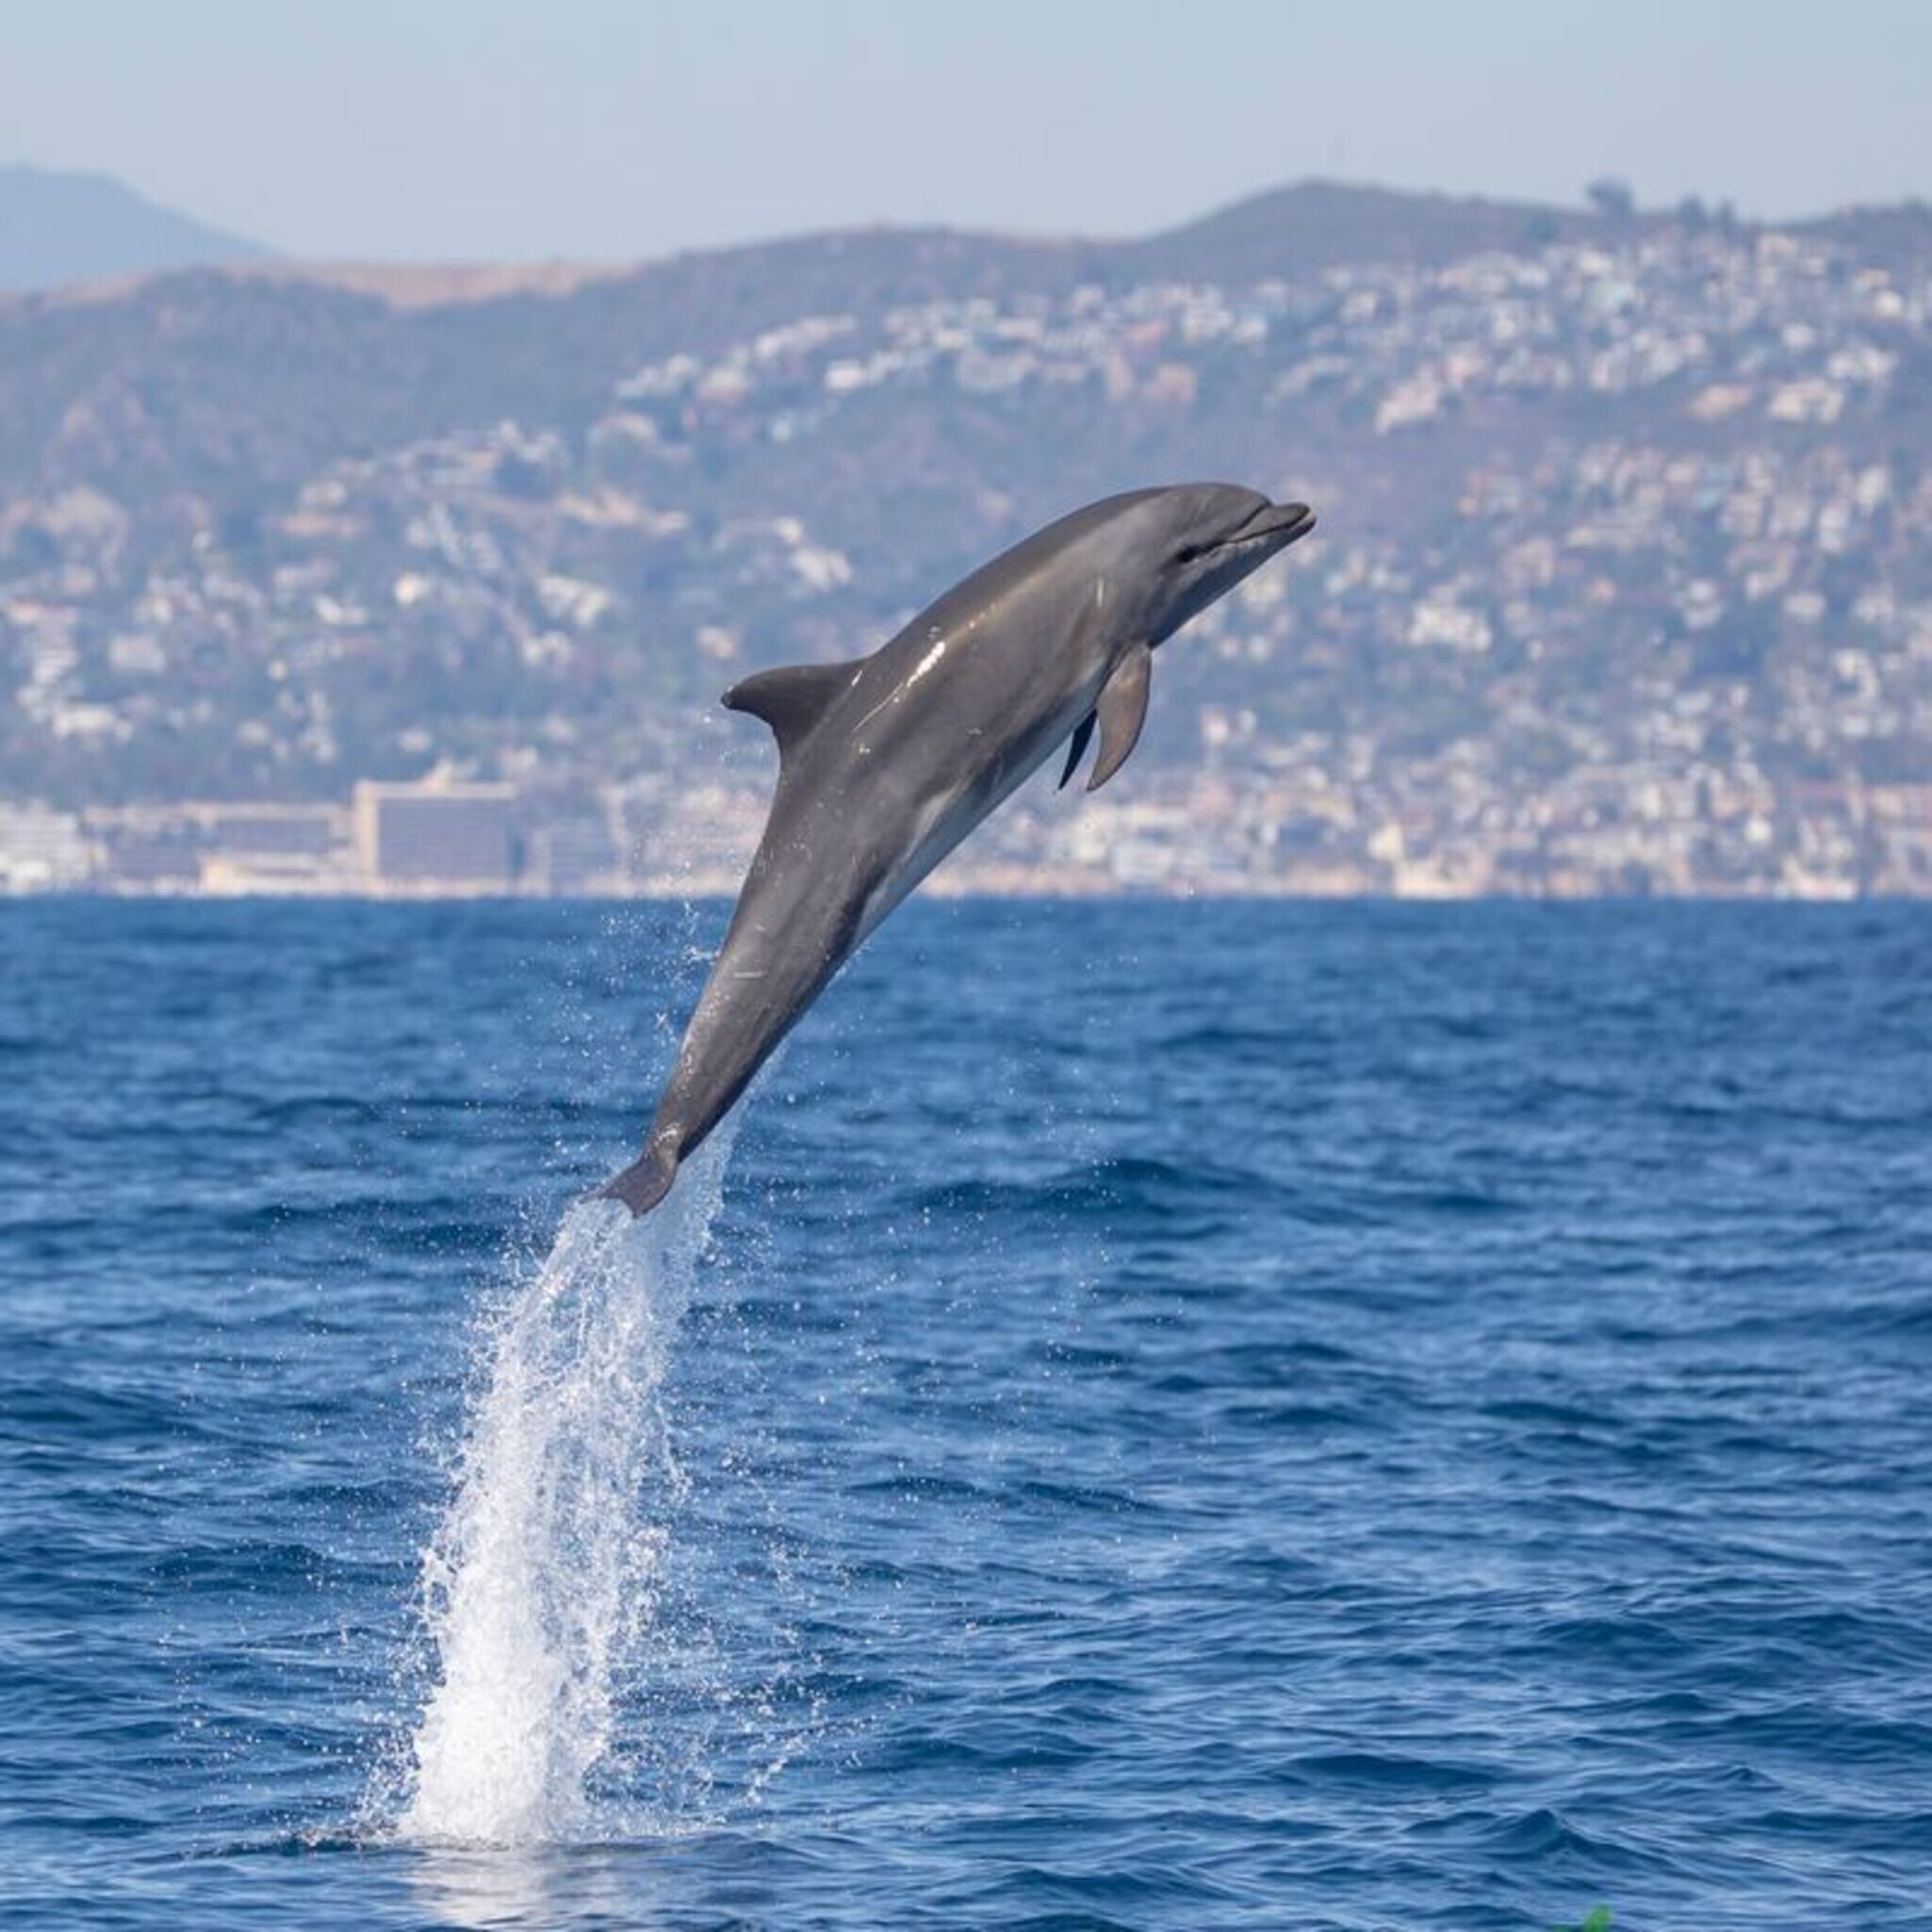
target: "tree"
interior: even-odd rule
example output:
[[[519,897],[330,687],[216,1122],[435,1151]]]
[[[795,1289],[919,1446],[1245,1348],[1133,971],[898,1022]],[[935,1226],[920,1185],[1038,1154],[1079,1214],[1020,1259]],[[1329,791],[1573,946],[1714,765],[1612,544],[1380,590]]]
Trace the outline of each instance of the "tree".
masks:
[[[1589,184],[1585,190],[1586,198],[1599,216],[1606,220],[1629,220],[1636,211],[1635,194],[1629,183],[1617,177],[1603,176]]]

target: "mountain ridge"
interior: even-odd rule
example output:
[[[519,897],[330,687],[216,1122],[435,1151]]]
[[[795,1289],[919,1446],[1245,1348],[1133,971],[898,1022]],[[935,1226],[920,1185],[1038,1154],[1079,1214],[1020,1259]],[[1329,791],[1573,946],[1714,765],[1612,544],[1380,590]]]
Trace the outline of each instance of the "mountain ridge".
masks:
[[[256,242],[154,202],[112,176],[101,172],[41,169],[25,163],[0,164],[0,290],[19,294],[224,262],[268,259],[270,252]]]
[[[372,296],[399,309],[426,309],[539,296],[567,298],[589,287],[750,261],[778,261],[816,252],[890,248],[971,250],[1044,264],[1091,264],[1097,270],[1242,283],[1289,262],[1301,272],[1361,260],[1431,267],[1486,250],[1639,235],[1688,220],[1741,232],[1789,232],[1842,240],[1889,258],[1932,246],[1932,204],[1909,198],[1890,204],[1855,205],[1789,221],[1748,220],[1692,198],[1673,208],[1597,206],[1394,188],[1316,176],[1257,190],[1164,228],[1122,236],[943,223],[858,222],[638,257],[534,259],[314,258],[280,253],[148,201],[111,176],[0,165],[0,298],[66,304],[119,301],[156,278],[209,268],[239,279],[327,287]],[[74,273],[22,276],[8,270],[8,191],[22,180],[110,194],[165,223],[171,239],[160,259],[101,264]]]

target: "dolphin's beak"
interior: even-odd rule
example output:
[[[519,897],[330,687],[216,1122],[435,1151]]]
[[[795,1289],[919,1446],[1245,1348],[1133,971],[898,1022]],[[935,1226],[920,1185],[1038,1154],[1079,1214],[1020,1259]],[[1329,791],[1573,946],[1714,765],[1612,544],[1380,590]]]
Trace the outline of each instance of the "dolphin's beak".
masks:
[[[1263,538],[1278,540],[1281,548],[1297,541],[1314,528],[1317,520],[1315,514],[1306,503],[1278,504],[1265,505],[1248,524],[1236,532],[1234,540],[1245,543]]]

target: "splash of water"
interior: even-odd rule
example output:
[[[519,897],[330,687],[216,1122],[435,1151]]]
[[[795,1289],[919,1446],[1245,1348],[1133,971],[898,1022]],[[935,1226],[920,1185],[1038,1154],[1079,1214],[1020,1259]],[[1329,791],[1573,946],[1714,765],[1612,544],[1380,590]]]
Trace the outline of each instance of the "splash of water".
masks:
[[[659,1395],[673,1341],[719,1201],[729,1140],[718,1135],[689,1166],[662,1209],[639,1221],[615,1202],[583,1201],[567,1209],[550,1253],[495,1317],[483,1340],[487,1365],[466,1430],[453,1496],[423,1561],[422,1596],[434,1684],[416,1732],[400,1834],[423,1843],[526,1844],[572,1841],[624,1828],[593,1786],[617,1738],[618,1690],[652,1629],[667,1535],[648,1505],[675,1502],[682,1480],[670,1450]]]

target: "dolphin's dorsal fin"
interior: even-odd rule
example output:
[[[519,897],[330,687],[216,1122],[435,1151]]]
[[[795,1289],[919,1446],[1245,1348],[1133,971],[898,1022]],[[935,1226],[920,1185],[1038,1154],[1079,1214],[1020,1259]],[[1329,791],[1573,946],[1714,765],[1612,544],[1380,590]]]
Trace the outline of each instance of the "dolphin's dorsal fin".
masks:
[[[728,690],[721,700],[726,708],[758,716],[771,726],[782,759],[816,724],[827,707],[852,682],[856,667],[851,664],[810,664],[780,667],[755,674]]]
[[[1101,730],[1101,749],[1085,789],[1090,793],[1102,786],[1120,769],[1136,745],[1145,719],[1151,686],[1152,650],[1144,641],[1133,647],[1116,667],[1101,694],[1095,712]]]

